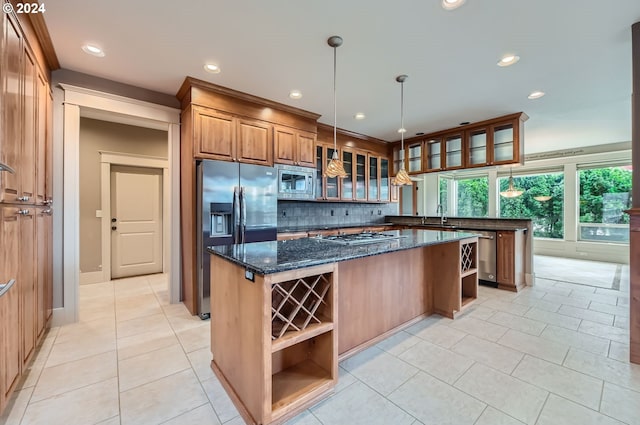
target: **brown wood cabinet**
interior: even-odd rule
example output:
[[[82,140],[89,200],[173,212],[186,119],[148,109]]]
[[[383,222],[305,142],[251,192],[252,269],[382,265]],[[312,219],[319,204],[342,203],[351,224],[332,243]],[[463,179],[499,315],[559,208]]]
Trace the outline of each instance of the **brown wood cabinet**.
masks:
[[[497,232],[496,254],[496,277],[499,288],[514,291],[520,290],[525,284],[525,262],[524,255],[525,233],[521,230],[516,231],[501,231]]]
[[[36,270],[34,270],[35,264],[35,210],[32,206],[19,209],[19,235],[20,239],[19,244],[20,248],[19,269],[19,273],[17,283],[20,295],[21,325],[22,332],[21,337],[21,346],[23,365],[27,364],[33,354],[36,344],[37,335],[36,331],[37,315]]]
[[[53,51],[45,52],[41,45],[41,39],[49,39],[41,17],[2,13],[0,20],[0,161],[14,168],[15,174],[0,171],[0,283],[15,282],[9,291],[0,298],[0,413],[5,406],[23,371],[27,369],[40,338],[45,334],[52,313],[52,290],[51,215],[40,217],[40,213],[49,208],[36,206],[50,203],[53,195],[52,174],[52,97],[49,81],[51,59],[57,60]],[[34,27],[39,19],[38,30]]]
[[[235,117],[233,115],[195,106],[193,111],[195,155],[200,158],[243,162],[264,165],[273,165],[271,124],[260,121]]]
[[[315,154],[316,134],[291,128],[280,126],[274,126],[274,162],[277,163],[310,167],[316,167]]]
[[[405,168],[411,174],[468,168],[519,163],[524,162],[524,123],[529,117],[521,112],[476,123],[437,132],[422,136],[412,138],[405,141],[405,153],[400,152],[400,143],[395,141],[393,149],[394,173],[398,171],[402,158],[405,163]]]
[[[2,248],[0,256],[0,283],[5,284],[14,279],[14,284],[0,299],[0,411],[3,410],[20,376],[22,364],[21,350],[20,290],[17,283],[19,268],[19,260],[20,254],[19,250],[20,226],[17,212],[18,206],[0,206],[0,241]]]
[[[36,145],[37,107],[38,106],[37,89],[37,65],[34,55],[29,47],[25,43],[24,47],[23,68],[23,85],[24,89],[23,98],[22,128],[21,159],[17,170],[21,177],[21,184],[18,199],[18,201],[26,203],[35,203]]]
[[[337,319],[338,293],[335,263],[267,275],[255,274],[255,282],[244,279],[244,268],[216,256],[211,256],[212,278],[211,309],[219,313],[220,320],[212,321],[211,344],[213,355],[212,368],[231,397],[246,423],[264,424],[281,423],[307,408],[313,401],[330,394],[338,379],[337,336],[335,329]],[[292,308],[284,299],[291,299],[304,304],[303,308]],[[238,321],[232,317],[243,319]]]
[[[0,161],[19,171],[21,164],[22,118],[23,90],[23,68],[22,64],[23,58],[23,36],[17,21],[12,14],[3,13],[0,17],[3,26],[0,54],[0,67],[2,67],[0,74],[1,105],[0,110],[2,119],[0,147]],[[21,177],[19,173],[14,174],[6,173],[0,173],[0,201],[7,202],[18,202],[17,198],[20,196]]]

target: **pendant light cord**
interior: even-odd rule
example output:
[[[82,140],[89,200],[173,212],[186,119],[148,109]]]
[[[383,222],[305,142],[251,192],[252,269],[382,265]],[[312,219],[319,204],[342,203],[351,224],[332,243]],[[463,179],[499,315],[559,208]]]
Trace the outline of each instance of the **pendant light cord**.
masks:
[[[334,153],[337,152],[337,105],[336,92],[337,94],[336,87],[336,73],[337,51],[337,47],[334,47],[334,55],[333,80],[334,108],[334,130],[333,134],[334,138]]]
[[[404,146],[404,107],[404,81],[402,81],[401,84],[401,147],[402,155],[401,164],[401,168],[404,168],[404,161],[405,157]]]

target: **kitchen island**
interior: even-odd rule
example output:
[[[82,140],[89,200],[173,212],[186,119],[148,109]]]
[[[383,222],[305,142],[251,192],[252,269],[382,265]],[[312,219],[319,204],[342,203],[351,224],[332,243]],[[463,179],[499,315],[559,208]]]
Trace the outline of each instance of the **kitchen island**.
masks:
[[[321,238],[313,238],[211,247],[211,329],[212,367],[247,423],[256,424],[282,423],[332,392],[338,378],[338,362],[376,343],[397,331],[435,313],[452,318],[477,297],[477,236],[468,233],[421,230],[385,231],[386,238],[372,243],[338,241]]]

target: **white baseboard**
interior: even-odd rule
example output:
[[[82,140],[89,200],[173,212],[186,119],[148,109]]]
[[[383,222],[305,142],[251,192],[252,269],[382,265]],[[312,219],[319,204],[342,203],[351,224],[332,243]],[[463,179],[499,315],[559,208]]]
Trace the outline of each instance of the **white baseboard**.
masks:
[[[106,281],[103,275],[103,271],[96,271],[92,272],[88,272],[84,273],[82,271],[79,275],[79,281],[80,285],[89,284],[100,283]]]

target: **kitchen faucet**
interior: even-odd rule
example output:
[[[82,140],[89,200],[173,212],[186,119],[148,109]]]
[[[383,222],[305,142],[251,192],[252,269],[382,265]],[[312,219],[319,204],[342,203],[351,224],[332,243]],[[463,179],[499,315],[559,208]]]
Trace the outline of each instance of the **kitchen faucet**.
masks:
[[[445,225],[443,224],[446,223],[447,219],[445,213],[444,207],[442,204],[438,204],[437,206],[436,215],[437,213],[440,217],[440,221],[441,225]]]

